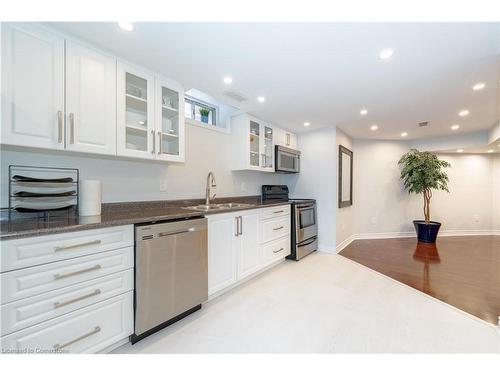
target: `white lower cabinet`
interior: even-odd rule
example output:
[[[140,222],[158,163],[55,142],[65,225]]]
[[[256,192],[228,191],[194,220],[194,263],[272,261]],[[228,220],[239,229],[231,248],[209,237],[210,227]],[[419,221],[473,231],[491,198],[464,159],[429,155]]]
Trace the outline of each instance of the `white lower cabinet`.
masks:
[[[235,250],[237,239],[237,218],[236,214],[220,214],[218,215],[212,215],[208,216],[208,289],[209,295],[219,291],[231,285],[236,282],[236,269],[235,267],[237,254]]]
[[[59,289],[29,298],[25,298],[20,300],[5,304],[0,306],[1,329],[0,334],[2,336],[34,325],[93,304],[114,296],[134,289],[134,273],[132,268],[127,270],[68,287]]]
[[[0,339],[3,352],[50,353],[58,352],[67,353],[95,353],[129,336],[133,331],[133,292],[131,291],[79,310],[3,337]]]
[[[259,246],[259,214],[258,210],[254,210],[240,214],[240,229],[237,246],[237,278],[242,279],[257,271],[260,267],[261,263],[260,255],[258,250]]]
[[[0,345],[3,352],[38,353],[62,352],[67,353],[95,353],[110,347],[133,333],[133,305],[134,271],[133,225],[3,241],[2,248],[16,254],[9,257],[2,257],[3,261],[0,276]]]
[[[279,214],[278,224],[283,223],[285,230],[278,241],[283,250],[274,252],[276,246],[269,250],[273,255],[269,256],[262,246],[262,227],[268,221],[275,221],[276,217],[272,216],[267,221],[262,218],[269,218],[268,209],[256,209],[223,214],[208,215],[208,236],[209,240],[208,253],[209,296],[225,289],[254,274],[273,263],[282,259],[290,253],[290,225],[285,223],[290,220],[289,206],[282,206],[286,208],[278,210]]]

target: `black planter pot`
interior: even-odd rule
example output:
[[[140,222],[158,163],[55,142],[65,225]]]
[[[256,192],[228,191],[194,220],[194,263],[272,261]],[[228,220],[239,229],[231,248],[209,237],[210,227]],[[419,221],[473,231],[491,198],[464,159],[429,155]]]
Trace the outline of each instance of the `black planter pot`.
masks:
[[[428,225],[424,220],[414,220],[413,222],[415,229],[417,233],[418,240],[419,242],[434,243],[436,242],[437,235],[440,229],[441,223],[437,222],[430,221]]]

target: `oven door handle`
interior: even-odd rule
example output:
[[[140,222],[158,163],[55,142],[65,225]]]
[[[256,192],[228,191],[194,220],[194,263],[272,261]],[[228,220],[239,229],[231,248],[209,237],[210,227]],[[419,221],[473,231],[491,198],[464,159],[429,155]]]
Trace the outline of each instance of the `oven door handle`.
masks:
[[[306,242],[302,243],[297,245],[297,247],[301,247],[309,245],[316,241],[317,241],[317,237],[314,237],[312,238]]]
[[[302,204],[296,205],[296,208],[299,209],[303,209],[314,208],[315,206],[315,204],[313,203],[311,204]]]

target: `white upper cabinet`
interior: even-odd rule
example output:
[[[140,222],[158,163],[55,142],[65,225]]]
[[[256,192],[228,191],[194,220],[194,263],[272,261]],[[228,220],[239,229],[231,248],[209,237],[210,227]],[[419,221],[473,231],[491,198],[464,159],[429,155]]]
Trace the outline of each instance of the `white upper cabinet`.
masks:
[[[274,127],[260,120],[246,114],[234,116],[231,120],[231,125],[233,150],[234,170],[253,170],[265,172],[274,172]]]
[[[148,71],[119,61],[117,65],[117,154],[121,156],[125,156],[149,159],[155,159],[155,118],[154,113],[155,101],[154,74]]]
[[[182,87],[177,83],[162,77],[156,76],[155,128],[156,132],[155,143],[156,158],[161,160],[174,161],[184,161],[185,156],[184,141],[185,126],[184,121],[184,92]]]
[[[121,156],[135,158],[181,162],[185,160],[184,90],[181,85],[145,69],[118,60],[114,56],[93,48],[41,25],[24,23],[12,24],[2,23],[2,77],[1,144]]]
[[[47,31],[43,28],[36,25],[21,24],[17,26],[2,24],[2,122],[1,143],[6,144],[43,148],[58,149],[64,149],[64,39]]]
[[[66,122],[67,126],[66,139],[67,150],[112,155],[116,154],[116,61],[114,57],[103,54],[70,41],[66,41]]]
[[[275,128],[276,136],[276,144],[287,147],[295,149],[297,148],[297,138],[296,134],[293,133],[279,128]]]

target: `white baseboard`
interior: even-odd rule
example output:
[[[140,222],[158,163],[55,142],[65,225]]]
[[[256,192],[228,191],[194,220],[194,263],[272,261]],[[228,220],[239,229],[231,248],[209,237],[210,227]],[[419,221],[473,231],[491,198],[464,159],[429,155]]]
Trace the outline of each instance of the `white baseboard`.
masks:
[[[337,253],[339,252],[349,245],[352,241],[356,240],[367,239],[377,239],[400,238],[416,237],[416,233],[413,231],[409,232],[392,232],[372,233],[368,233],[354,234],[350,236],[336,246],[335,251]],[[449,236],[462,236],[495,235],[500,236],[500,230],[445,230],[439,232],[438,236],[446,237]]]
[[[350,236],[336,246],[335,252],[338,253],[350,244],[355,239],[355,235],[352,235]]]

